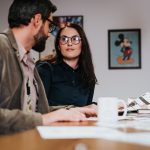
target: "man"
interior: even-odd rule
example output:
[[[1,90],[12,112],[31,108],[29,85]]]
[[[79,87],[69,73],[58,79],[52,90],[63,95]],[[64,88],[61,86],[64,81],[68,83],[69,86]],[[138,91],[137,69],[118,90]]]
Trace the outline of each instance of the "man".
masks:
[[[77,121],[85,119],[86,115],[95,115],[95,111],[91,109],[85,108],[81,108],[61,109],[49,113],[49,108],[44,89],[39,76],[37,72],[33,61],[30,55],[30,51],[33,47],[33,49],[39,52],[44,50],[46,41],[50,34],[53,29],[52,13],[56,12],[56,6],[52,4],[49,0],[14,0],[9,10],[8,19],[10,29],[0,34],[0,133],[11,133],[15,132],[29,129],[33,128],[38,125],[47,125],[55,121]]]

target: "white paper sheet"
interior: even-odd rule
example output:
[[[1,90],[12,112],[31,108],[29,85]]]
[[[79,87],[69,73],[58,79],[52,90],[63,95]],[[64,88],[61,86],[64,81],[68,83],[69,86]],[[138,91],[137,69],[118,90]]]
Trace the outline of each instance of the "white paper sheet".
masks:
[[[142,117],[133,117],[132,119],[132,116],[129,120],[129,118],[125,120],[117,121],[119,122],[109,123],[97,123],[98,126],[106,127],[115,128],[132,128],[136,129],[143,130],[150,132],[150,118]]]
[[[102,128],[100,128],[96,126],[44,126],[46,127],[42,126],[38,126],[37,128],[42,138],[48,139],[49,138],[53,138],[51,139],[57,138],[55,139],[61,138],[65,138],[63,139],[70,138],[98,138],[100,133],[102,135],[104,134],[106,136],[110,136],[114,134],[121,133],[119,132],[121,131],[114,130],[110,128],[100,127]],[[111,134],[112,132],[113,134]]]
[[[85,138],[100,138],[110,140],[120,141],[124,142],[140,144],[148,146],[150,146],[150,132],[131,133],[125,133],[115,129],[116,128],[109,128],[98,126],[44,126],[38,126],[37,129],[39,132],[42,138],[47,139],[66,139]]]

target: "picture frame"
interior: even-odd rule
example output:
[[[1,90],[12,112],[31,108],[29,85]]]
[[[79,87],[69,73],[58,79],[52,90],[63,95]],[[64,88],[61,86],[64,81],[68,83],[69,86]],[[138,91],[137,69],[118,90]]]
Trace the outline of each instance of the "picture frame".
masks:
[[[140,69],[141,67],[141,29],[110,29],[112,30],[108,30],[108,65],[109,69]]]
[[[73,15],[69,16],[70,15],[66,16],[53,16],[53,20],[57,25],[56,29],[52,32],[53,36],[57,36],[56,35],[59,29],[65,25],[67,23],[75,23],[81,26],[82,28],[83,26],[83,16],[81,15]]]

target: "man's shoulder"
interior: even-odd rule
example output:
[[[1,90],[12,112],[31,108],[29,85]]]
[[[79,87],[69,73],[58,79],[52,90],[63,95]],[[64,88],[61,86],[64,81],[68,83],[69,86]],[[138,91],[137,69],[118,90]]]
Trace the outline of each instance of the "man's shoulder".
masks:
[[[4,33],[0,33],[0,42],[1,44],[0,45],[2,45],[2,43],[8,43],[8,38],[6,34]]]
[[[15,47],[13,48],[17,49],[17,45],[13,32],[12,33],[11,29],[7,29],[3,32],[0,32],[0,46],[8,46],[9,45],[11,47]]]
[[[7,55],[12,53],[13,46],[12,45],[8,37],[4,34],[0,34],[0,53],[2,56]]]
[[[9,51],[11,46],[8,38],[5,34],[1,33],[0,34],[0,53],[2,54],[3,53],[7,53],[8,49]]]

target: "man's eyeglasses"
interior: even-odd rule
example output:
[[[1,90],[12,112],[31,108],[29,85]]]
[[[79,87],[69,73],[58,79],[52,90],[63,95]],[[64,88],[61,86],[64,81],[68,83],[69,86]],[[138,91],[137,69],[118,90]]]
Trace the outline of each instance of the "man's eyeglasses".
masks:
[[[81,39],[80,36],[76,35],[75,35],[71,37],[69,37],[64,35],[60,37],[59,40],[61,45],[64,45],[68,43],[69,41],[70,38],[72,44],[76,45],[80,43]]]
[[[52,33],[56,28],[57,24],[53,21],[47,18],[46,20],[49,21],[49,33]]]

